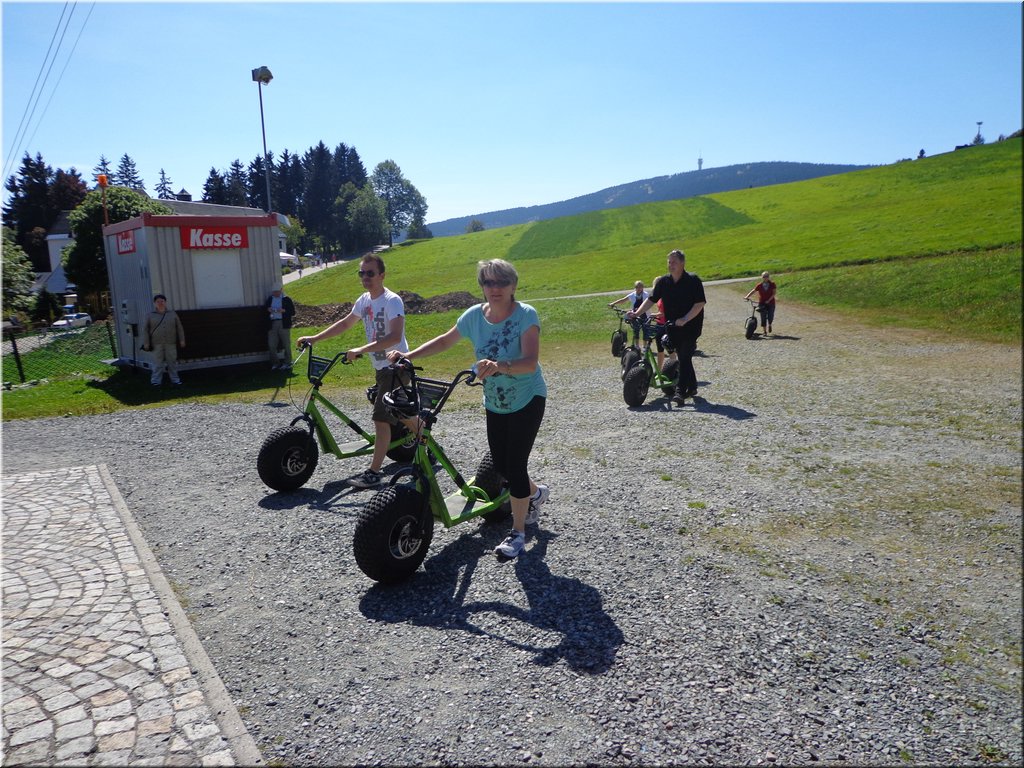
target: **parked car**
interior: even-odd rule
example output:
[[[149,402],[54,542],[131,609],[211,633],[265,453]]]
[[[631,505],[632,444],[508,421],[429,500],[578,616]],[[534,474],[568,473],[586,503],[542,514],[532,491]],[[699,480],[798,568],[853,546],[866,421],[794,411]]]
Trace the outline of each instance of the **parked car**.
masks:
[[[64,330],[79,327],[89,326],[93,321],[90,315],[82,312],[65,314],[62,318],[54,322],[51,327],[58,330]]]

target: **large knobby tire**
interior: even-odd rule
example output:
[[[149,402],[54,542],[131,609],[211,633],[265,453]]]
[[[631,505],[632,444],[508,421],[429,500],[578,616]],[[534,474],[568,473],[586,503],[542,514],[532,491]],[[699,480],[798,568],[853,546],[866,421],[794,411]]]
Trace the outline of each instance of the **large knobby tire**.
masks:
[[[746,320],[745,327],[745,337],[748,339],[752,339],[756,333],[757,325],[757,321],[755,317],[751,316]]]
[[[501,494],[505,485],[505,480],[495,467],[491,456],[488,451],[482,458],[477,470],[474,484],[486,492],[491,501]],[[499,508],[483,515],[482,518],[489,523],[497,523],[506,519],[510,513],[510,504],[507,502]]]
[[[257,470],[262,481],[271,488],[278,491],[290,491],[301,487],[310,478],[318,463],[318,447],[307,427],[300,425],[293,425],[275,430],[264,441],[257,458]]]
[[[630,369],[626,375],[623,386],[623,396],[627,405],[636,407],[643,404],[647,397],[650,384],[650,372],[646,365],[636,365]]]
[[[623,351],[621,359],[621,377],[624,382],[628,373],[633,367],[641,362],[643,356],[640,350],[636,346],[631,346]]]
[[[623,330],[618,330],[613,333],[611,339],[611,349],[613,357],[621,357],[626,345],[627,339],[627,333]]]
[[[391,442],[404,436],[406,439],[404,442],[389,449],[386,454],[392,460],[399,463],[407,463],[411,462],[415,454],[417,446],[417,438],[402,424],[391,425]]]
[[[662,386],[661,389],[665,396],[670,397],[675,393],[679,375],[679,359],[670,359],[665,362],[661,373],[672,380],[671,384]]]
[[[433,536],[433,518],[427,509],[424,496],[411,485],[404,484],[387,487],[375,494],[367,505],[360,510],[354,532],[353,547],[356,562],[365,575],[378,582],[391,583],[401,581],[411,576],[423,562]]]

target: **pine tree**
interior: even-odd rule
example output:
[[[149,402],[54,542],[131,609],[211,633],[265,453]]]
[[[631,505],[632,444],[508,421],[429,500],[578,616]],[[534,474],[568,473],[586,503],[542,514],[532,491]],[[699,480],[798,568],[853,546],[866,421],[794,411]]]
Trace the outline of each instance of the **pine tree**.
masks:
[[[107,179],[108,185],[112,186],[117,184],[118,182],[116,175],[111,169],[109,161],[101,154],[99,162],[93,169],[93,179],[96,180],[100,174],[106,175]]]
[[[223,205],[227,203],[227,185],[225,179],[216,169],[211,167],[208,177],[204,184],[202,201],[204,202]]]
[[[330,243],[331,211],[340,187],[336,180],[336,175],[332,154],[322,141],[304,155],[302,163],[305,175],[305,184],[303,192],[303,202],[299,215],[311,236],[318,236]]]
[[[231,163],[228,174],[225,179],[226,185],[226,198],[229,205],[244,207],[248,205],[249,192],[247,188],[245,170],[240,160],[236,159]]]
[[[160,170],[160,179],[155,189],[158,199],[177,199],[173,190],[173,185],[170,179],[166,174],[162,167]]]
[[[258,156],[248,165],[247,174],[248,206],[267,211],[267,188],[263,156]]]
[[[50,187],[54,178],[54,172],[43,160],[39,153],[32,159],[26,152],[16,178],[11,176],[6,185],[11,197],[4,211],[4,223],[14,228],[17,242],[29,256],[36,271],[49,271],[49,257],[44,237],[59,213],[53,209],[50,197]]]
[[[137,170],[135,162],[126,152],[121,158],[119,162],[117,171],[118,185],[126,187],[135,191],[144,193],[146,192],[143,180]]]

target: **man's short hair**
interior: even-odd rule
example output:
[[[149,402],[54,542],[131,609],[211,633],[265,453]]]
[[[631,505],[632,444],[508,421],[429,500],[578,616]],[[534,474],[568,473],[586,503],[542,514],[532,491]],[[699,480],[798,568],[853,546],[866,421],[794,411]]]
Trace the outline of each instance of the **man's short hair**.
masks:
[[[363,256],[360,263],[375,262],[377,266],[377,271],[382,275],[386,270],[384,260],[378,255],[372,254],[368,254]]]
[[[674,257],[681,261],[685,262],[685,254],[682,250],[676,249],[671,251],[668,255],[670,257]]]

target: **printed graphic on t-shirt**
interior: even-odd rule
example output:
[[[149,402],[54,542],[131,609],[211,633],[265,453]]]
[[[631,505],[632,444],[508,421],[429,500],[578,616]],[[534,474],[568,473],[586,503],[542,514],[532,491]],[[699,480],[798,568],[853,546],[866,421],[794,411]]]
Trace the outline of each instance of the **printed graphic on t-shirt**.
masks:
[[[384,313],[375,314],[371,303],[367,309],[363,319],[366,326],[369,331],[368,335],[372,335],[371,341],[377,341],[388,334],[387,321]],[[378,361],[382,361],[386,360],[387,350],[380,350],[371,353],[372,358]]]
[[[517,313],[498,326],[491,328],[488,336],[482,340],[476,351],[478,359],[483,358],[494,360],[510,359],[518,356],[518,346],[521,333],[521,314]],[[487,397],[502,411],[509,409],[516,399],[517,383],[513,376],[490,376],[484,381]]]

